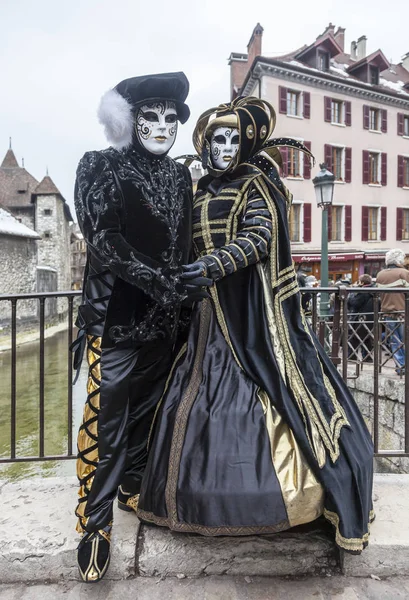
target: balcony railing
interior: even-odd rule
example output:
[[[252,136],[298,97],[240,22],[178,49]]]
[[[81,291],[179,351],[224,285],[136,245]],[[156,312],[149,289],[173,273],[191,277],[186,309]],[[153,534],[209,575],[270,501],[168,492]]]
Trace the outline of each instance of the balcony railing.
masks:
[[[4,348],[7,339],[10,364],[9,384],[10,406],[6,409],[3,403],[3,414],[9,413],[8,433],[9,443],[4,444],[0,455],[0,463],[75,459],[73,439],[73,370],[71,353],[67,350],[74,337],[74,313],[76,309],[76,298],[81,295],[80,291],[34,294],[0,295],[0,315],[4,315],[1,323],[0,346]],[[409,347],[409,289],[357,288],[337,287],[333,288],[302,288],[301,293],[305,300],[310,297],[305,309],[308,321],[347,384],[369,373],[373,382],[371,394],[372,401],[373,437],[376,456],[391,458],[409,457],[409,360],[404,350]],[[65,382],[58,389],[65,389],[58,409],[61,416],[58,433],[65,439],[65,450],[61,453],[46,452],[46,432],[47,422],[45,406],[46,383],[45,350],[49,341],[44,333],[52,323],[52,313],[47,308],[47,303],[56,302],[60,302],[59,321],[63,320],[66,327],[66,337],[63,343],[66,351],[66,365],[58,377]],[[30,351],[36,354],[37,379],[31,394],[36,395],[36,422],[30,422],[31,437],[36,436],[37,449],[27,454],[22,436],[17,435],[19,424],[17,409],[18,396],[17,385],[18,378],[24,377],[24,365],[20,365],[17,350],[22,340],[20,330],[22,321],[30,324],[30,332],[35,331],[37,339]],[[391,449],[380,448],[379,426],[382,400],[379,391],[380,377],[388,377],[400,382],[404,387],[404,447]],[[392,316],[383,314],[380,308],[380,295],[402,293],[405,299],[405,310]],[[352,294],[369,293],[373,295],[373,313],[348,313],[348,298]],[[324,318],[319,313],[320,295],[324,291],[331,295],[331,315]],[[19,304],[24,305],[27,301],[36,302],[39,310],[33,310],[33,319],[19,319]],[[61,310],[61,302],[66,302],[65,309]],[[4,304],[8,304],[9,310],[4,311]],[[77,415],[83,406],[77,406]],[[403,359],[404,367],[400,367]]]

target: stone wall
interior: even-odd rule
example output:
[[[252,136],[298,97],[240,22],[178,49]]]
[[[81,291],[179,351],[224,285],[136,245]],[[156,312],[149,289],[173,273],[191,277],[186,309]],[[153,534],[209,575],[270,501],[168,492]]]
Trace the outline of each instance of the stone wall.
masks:
[[[42,238],[39,244],[38,263],[39,267],[45,266],[56,270],[57,274],[57,287],[58,291],[71,290],[70,240],[70,235],[69,224],[64,213],[64,202],[58,195],[38,195],[36,202],[36,230]],[[67,309],[67,299],[61,299],[57,302],[59,315],[65,313]]]
[[[391,451],[404,450],[405,404],[405,385],[404,380],[394,376],[385,375],[381,373],[379,377],[379,449]],[[348,379],[348,386],[356,401],[373,436],[374,402],[373,394],[374,388],[373,373],[363,371],[357,379]],[[409,458],[376,458],[376,471],[381,472],[390,472],[409,473]]]
[[[0,234],[0,294],[14,294],[31,293],[36,292],[37,240],[18,236],[11,236]],[[17,303],[17,314],[18,320],[32,318],[36,316],[36,300],[19,300]],[[0,301],[0,323],[4,324],[10,320],[11,314],[11,303],[8,301]]]

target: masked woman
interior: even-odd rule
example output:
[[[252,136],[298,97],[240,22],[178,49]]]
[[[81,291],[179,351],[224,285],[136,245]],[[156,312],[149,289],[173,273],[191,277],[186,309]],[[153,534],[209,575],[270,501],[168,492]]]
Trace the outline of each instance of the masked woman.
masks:
[[[322,514],[334,525],[337,545],[351,552],[360,552],[368,543],[368,526],[372,518],[372,464],[373,448],[370,436],[358,409],[341,378],[309,330],[300,307],[300,296],[291,256],[287,219],[292,197],[279,178],[276,162],[280,162],[279,146],[292,146],[309,153],[298,141],[281,138],[268,141],[275,126],[275,112],[267,102],[247,96],[205,112],[199,119],[192,139],[208,174],[199,181],[193,208],[193,230],[196,261],[185,267],[184,277],[196,282],[198,275],[212,278],[211,297],[196,305],[187,343],[182,347],[174,363],[157,414],[137,512],[140,519],[176,530],[211,535],[238,535],[272,533],[314,520]]]

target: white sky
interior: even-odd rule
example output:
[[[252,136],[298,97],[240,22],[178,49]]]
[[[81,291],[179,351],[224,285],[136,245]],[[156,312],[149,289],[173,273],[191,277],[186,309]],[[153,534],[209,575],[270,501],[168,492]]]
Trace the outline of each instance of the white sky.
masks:
[[[266,0],[179,0],[175,2],[160,0],[0,0],[0,160],[7,150],[9,135],[18,161],[24,156],[26,168],[40,181],[48,165],[50,175],[71,206],[76,166],[84,151],[106,147],[103,131],[96,118],[96,110],[102,93],[127,77],[150,73],[184,70],[190,81],[189,103],[192,115],[188,123],[180,127],[177,141],[170,155],[192,152],[191,136],[197,117],[206,109],[229,99],[229,70],[227,59],[231,52],[245,52],[252,30],[258,21],[264,26],[263,53],[285,53],[314,40],[330,22],[346,28],[346,51],[352,41],[363,35],[368,36],[367,53],[381,47],[388,59],[398,62],[409,49],[407,26],[409,19],[409,3],[405,0],[342,0],[293,0],[289,3]]]

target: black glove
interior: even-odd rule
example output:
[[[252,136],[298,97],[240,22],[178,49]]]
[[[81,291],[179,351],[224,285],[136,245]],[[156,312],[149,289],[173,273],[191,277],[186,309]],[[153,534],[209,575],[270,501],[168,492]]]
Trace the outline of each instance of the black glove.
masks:
[[[199,260],[187,265],[182,265],[182,270],[181,279],[184,280],[185,284],[190,286],[205,287],[211,287],[213,284],[213,280],[207,276],[207,271],[206,264]]]

